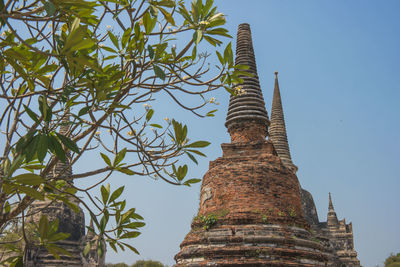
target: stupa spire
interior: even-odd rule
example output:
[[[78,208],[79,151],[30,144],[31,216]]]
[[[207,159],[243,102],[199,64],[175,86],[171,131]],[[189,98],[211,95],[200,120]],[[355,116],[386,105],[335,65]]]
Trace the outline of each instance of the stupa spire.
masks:
[[[331,193],[329,191],[329,208],[327,209],[334,211],[334,207],[333,206],[331,197]]]
[[[275,72],[275,83],[273,97],[271,113],[271,121],[269,133],[269,137],[273,144],[275,149],[284,165],[295,172],[297,172],[297,166],[294,165],[291,158],[287,137],[285,122],[282,103],[278,79],[278,72]]]
[[[332,203],[331,193],[329,191],[329,203],[328,212],[327,223],[328,227],[334,227],[338,225],[338,219]]]
[[[265,106],[264,100],[260,86],[255,59],[255,58],[250,27],[246,22],[238,26],[235,63],[236,65],[240,64],[249,66],[248,72],[252,75],[251,77],[245,76],[241,76],[243,83],[236,86],[238,94],[237,96],[231,96],[225,125],[230,133],[232,142],[244,142],[265,140],[269,123],[268,115]]]
[[[66,155],[66,161],[64,162],[60,160],[57,162],[53,169],[52,173],[50,174],[52,177],[56,177],[60,175],[65,179],[69,179],[70,181],[70,177],[72,174],[72,169],[70,165],[71,157],[71,152],[67,152]],[[70,115],[67,113],[62,117],[58,133],[62,135],[67,136],[70,130],[71,125],[70,122]]]

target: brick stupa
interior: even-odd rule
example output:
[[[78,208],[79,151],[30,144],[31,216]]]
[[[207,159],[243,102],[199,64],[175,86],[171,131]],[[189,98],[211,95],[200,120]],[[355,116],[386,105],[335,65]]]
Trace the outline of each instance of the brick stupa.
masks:
[[[201,190],[199,213],[192,222],[191,229],[181,244],[181,251],[175,256],[176,266],[327,266],[329,251],[320,243],[313,240],[309,231],[309,225],[304,217],[302,208],[299,182],[293,170],[284,164],[271,141],[267,140],[269,121],[259,83],[251,37],[249,24],[241,24],[238,29],[236,55],[236,64],[245,64],[250,66],[249,71],[253,77],[244,77],[242,86],[246,93],[240,96],[231,96],[226,124],[232,143],[222,144],[223,156],[210,163],[209,171],[204,175]]]
[[[58,232],[71,234],[67,239],[56,242],[56,246],[68,251],[70,255],[60,253],[60,257],[58,259],[43,246],[32,245],[26,248],[26,253],[24,263],[24,267],[40,267],[44,266],[53,267],[105,267],[105,256],[99,257],[96,250],[96,245],[92,248],[87,256],[83,256],[83,249],[87,242],[95,238],[91,232],[85,235],[85,219],[83,211],[79,206],[78,202],[74,197],[68,200],[78,207],[79,212],[77,212],[63,202],[46,199],[42,201],[37,200],[32,203],[28,215],[27,223],[38,223],[42,215],[46,215],[49,221],[59,220]],[[58,161],[49,176],[49,179],[63,179],[73,185],[73,180],[70,178],[72,174],[72,169],[69,163],[71,159],[68,152],[66,162]],[[59,134],[66,135],[69,133],[69,116],[66,116],[59,130]]]

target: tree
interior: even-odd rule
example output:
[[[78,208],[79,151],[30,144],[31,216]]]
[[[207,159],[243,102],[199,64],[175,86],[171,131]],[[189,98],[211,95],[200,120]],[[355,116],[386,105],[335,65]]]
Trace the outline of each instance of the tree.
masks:
[[[133,267],[167,267],[167,265],[165,265],[158,261],[148,260],[139,260],[130,266]],[[129,265],[125,263],[118,263],[114,264],[108,263],[110,264],[106,264],[106,267],[129,267]]]
[[[397,255],[395,255],[392,253],[385,261],[385,267],[400,267],[400,253],[397,253]]]
[[[210,144],[206,141],[193,141],[189,139],[187,126],[171,118],[162,124],[154,116],[158,108],[150,106],[155,99],[168,98],[183,109],[200,117],[213,116],[214,110],[207,109],[214,99],[206,100],[206,94],[222,87],[235,95],[235,84],[242,82],[238,75],[245,75],[246,66],[234,66],[230,42],[221,53],[216,51],[219,63],[213,77],[207,64],[209,56],[216,56],[202,51],[222,45],[221,37],[231,37],[224,28],[225,16],[217,11],[212,0],[194,0],[188,8],[183,1],[161,0],[105,0],[101,1],[79,0],[0,0],[0,24],[3,32],[0,37],[0,99],[2,108],[0,123],[2,149],[0,175],[0,229],[2,233],[15,221],[22,225],[21,231],[25,244],[32,242],[25,233],[24,221],[29,215],[28,207],[36,200],[62,201],[74,209],[79,204],[88,212],[93,220],[98,242],[106,241],[112,249],[127,248],[137,251],[123,240],[140,235],[139,228],[144,225],[142,217],[120,197],[124,187],[113,190],[105,183],[113,173],[118,172],[128,175],[141,175],[163,180],[171,184],[188,186],[200,180],[187,178],[188,166],[177,161],[186,155],[197,164],[196,156],[204,156],[200,149]],[[43,245],[53,246],[55,241],[67,237],[57,233],[57,222],[49,222],[43,217],[36,226],[35,235]],[[88,166],[87,170],[68,176],[68,170],[86,155],[98,158],[103,163],[101,167]],[[74,179],[89,178],[96,180],[90,187],[80,188],[73,184]],[[193,98],[190,102],[197,101],[197,105],[189,106],[186,98]],[[92,188],[101,188],[98,198]],[[62,168],[54,174],[53,170],[56,166]],[[7,248],[12,249],[12,242],[7,242]],[[13,264],[22,259],[17,257]]]
[[[110,264],[106,264],[106,267],[129,267],[129,265],[124,263],[118,263],[114,264],[108,263]]]
[[[140,261],[136,261],[131,267],[165,267],[162,263],[158,261],[148,260],[138,260]]]

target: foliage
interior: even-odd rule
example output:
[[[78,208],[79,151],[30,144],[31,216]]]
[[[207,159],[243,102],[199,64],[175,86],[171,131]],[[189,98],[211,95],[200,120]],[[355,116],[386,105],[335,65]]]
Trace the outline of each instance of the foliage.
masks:
[[[218,218],[217,216],[213,214],[210,214],[206,216],[201,216],[200,219],[203,224],[204,224],[203,228],[206,230],[208,230],[214,225],[218,222]]]
[[[124,263],[119,263],[113,264],[110,263],[106,264],[106,267],[129,267],[129,265]]]
[[[385,261],[385,267],[399,267],[400,265],[400,253],[397,253],[397,255],[395,255],[392,253]]]
[[[139,260],[130,266],[133,267],[167,267],[167,265],[163,265],[162,263],[158,261],[148,260]],[[118,263],[114,264],[109,263],[105,265],[107,266],[105,267],[129,267],[129,265],[124,263]]]
[[[208,104],[216,102],[205,98],[206,94],[222,87],[235,94],[234,84],[241,82],[239,75],[246,75],[246,66],[234,66],[230,42],[221,52],[216,51],[219,65],[213,68],[219,72],[211,77],[207,63],[211,54],[199,52],[223,44],[219,37],[230,37],[225,28],[225,16],[217,11],[212,0],[194,0],[188,9],[183,1],[161,0],[106,0],[102,1],[80,0],[24,0],[8,1],[0,0],[0,24],[3,32],[0,37],[0,103],[2,107],[0,125],[2,150],[0,173],[0,228],[2,232],[15,220],[22,222],[31,215],[28,208],[35,200],[62,201],[78,213],[77,202],[89,213],[94,223],[93,231],[99,237],[84,248],[87,253],[94,244],[98,246],[101,254],[105,249],[98,245],[107,242],[113,250],[128,248],[138,253],[126,240],[138,237],[143,218],[121,198],[124,187],[113,189],[105,182],[114,173],[145,176],[163,180],[174,185],[190,185],[200,180],[187,178],[188,165],[179,165],[177,161],[186,155],[197,164],[196,156],[206,156],[199,150],[209,145],[207,141],[189,140],[188,127],[172,118],[162,124],[157,117],[157,100],[173,102],[183,109],[201,117],[212,116],[215,110],[207,111]],[[54,240],[67,237],[57,234],[57,224],[42,217],[35,241],[27,239],[24,226],[21,230],[25,244],[36,242],[46,247],[56,256],[63,252],[54,244]],[[101,163],[74,174],[69,173],[73,165],[87,157],[98,158]],[[84,188],[75,185],[74,180],[89,177],[93,184]],[[92,191],[100,188],[99,197]],[[14,240],[15,247],[9,250],[16,249],[19,240]]]
[[[165,265],[158,261],[148,260],[138,260],[140,261],[136,261],[131,267],[164,267]]]

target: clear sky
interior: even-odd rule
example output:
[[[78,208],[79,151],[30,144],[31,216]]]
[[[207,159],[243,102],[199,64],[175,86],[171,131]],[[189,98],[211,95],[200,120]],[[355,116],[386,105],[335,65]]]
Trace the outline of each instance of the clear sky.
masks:
[[[298,176],[301,186],[313,194],[321,222],[326,220],[328,204],[328,192],[332,192],[333,202],[339,219],[346,218],[346,222],[353,222],[355,248],[363,266],[372,267],[382,263],[391,252],[400,252],[400,140],[400,1],[339,0],[335,1],[310,0],[306,1],[285,0],[267,1],[218,0],[217,4],[220,11],[227,15],[227,26],[233,36],[239,23],[248,22],[251,26],[259,76],[268,111],[270,109],[274,80],[274,71],[278,71],[290,147],[294,163],[299,167]],[[192,217],[196,215],[199,203],[200,184],[192,187],[175,187],[143,177],[129,177],[118,175],[113,178],[112,189],[124,183],[128,188],[125,194],[130,206],[136,207],[147,223],[142,235],[131,242],[142,254],[137,256],[127,252],[116,255],[110,251],[107,255],[107,262],[121,262],[132,263],[139,259],[154,259],[169,265],[174,263],[173,257],[179,250],[179,245],[189,231]],[[224,125],[229,96],[225,91],[214,94],[220,103],[216,118],[200,119],[170,107],[160,106],[165,111],[154,114],[161,120],[166,116],[186,120],[193,138],[212,141],[212,145],[206,149],[208,158],[199,161],[199,166],[193,166],[190,170],[190,176],[201,178],[208,169],[208,161],[221,156],[220,144],[230,140]]]

